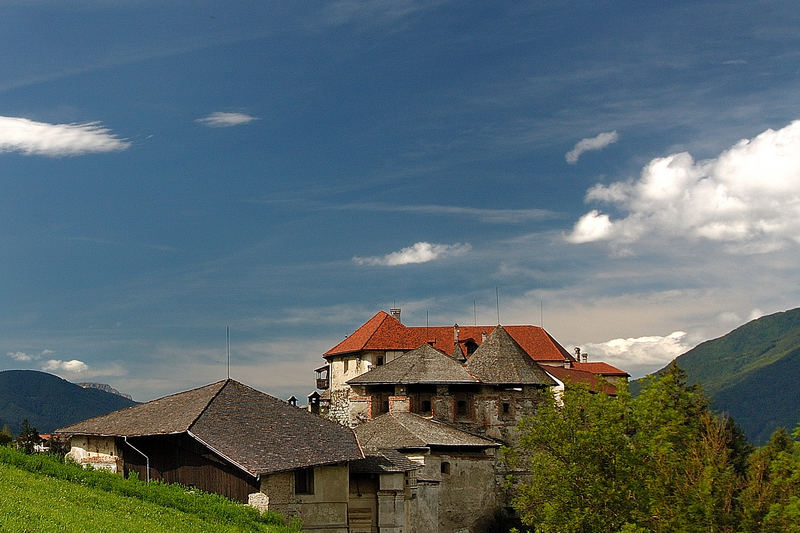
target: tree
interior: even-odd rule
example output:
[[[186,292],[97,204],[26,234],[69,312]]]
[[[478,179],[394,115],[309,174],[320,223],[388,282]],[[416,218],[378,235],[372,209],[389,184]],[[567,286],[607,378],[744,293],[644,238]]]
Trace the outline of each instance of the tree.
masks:
[[[0,430],[0,445],[5,446],[12,442],[13,438],[13,434],[12,434],[11,430],[7,424],[3,424],[2,430]]]
[[[552,395],[544,400],[535,416],[524,419],[519,426],[520,438],[519,445],[509,453],[511,467],[525,472],[512,479],[516,494],[513,503],[525,524],[535,526],[537,531],[617,531],[627,523],[641,504],[638,498],[642,488],[640,480],[632,474],[637,466],[631,443],[632,423],[629,394],[622,388],[617,399],[604,394],[594,394],[581,386],[567,386],[560,403]]]
[[[28,454],[32,454],[35,450],[35,445],[43,442],[36,428],[31,426],[28,420],[24,419],[21,425],[21,431],[20,433],[15,441],[16,447],[23,450]]]
[[[767,444],[756,450],[750,457],[748,473],[748,484],[741,496],[743,511],[742,531],[750,532],[765,531],[800,531],[800,443],[796,439],[800,438],[800,424],[791,436],[783,427],[774,432]]]
[[[561,406],[551,398],[535,415],[521,422],[519,446],[510,455],[524,473],[516,476],[514,505],[524,522],[539,531],[734,531],[740,516],[738,496],[744,485],[744,463],[749,449],[740,430],[728,419],[715,416],[710,410],[708,401],[698,386],[688,385],[685,373],[676,365],[671,365],[661,376],[650,380],[639,397],[631,398],[623,385],[615,398],[602,393],[594,394],[584,388],[567,386]]]

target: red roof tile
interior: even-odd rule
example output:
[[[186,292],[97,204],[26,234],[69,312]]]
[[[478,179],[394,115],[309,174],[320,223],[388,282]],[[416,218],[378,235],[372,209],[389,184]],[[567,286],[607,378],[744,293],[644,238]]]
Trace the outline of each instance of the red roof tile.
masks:
[[[585,363],[573,362],[573,368],[589,372],[600,375],[609,376],[629,376],[628,373],[605,362],[587,362]]]
[[[543,368],[550,374],[560,381],[566,384],[584,384],[588,386],[590,391],[595,392],[603,392],[610,395],[615,395],[617,391],[615,386],[608,383],[602,383],[597,374],[583,370],[579,370],[575,368],[552,367],[548,366]]]
[[[455,342],[454,326],[418,327],[407,327],[387,313],[380,311],[348,337],[324,354],[325,357],[368,350],[412,350],[426,343],[447,354],[453,353]],[[511,336],[536,362],[560,362],[575,360],[566,350],[541,327],[529,325],[503,326]],[[467,341],[471,339],[478,347],[482,344],[484,337],[490,335],[496,326],[459,326],[458,342],[464,349]]]

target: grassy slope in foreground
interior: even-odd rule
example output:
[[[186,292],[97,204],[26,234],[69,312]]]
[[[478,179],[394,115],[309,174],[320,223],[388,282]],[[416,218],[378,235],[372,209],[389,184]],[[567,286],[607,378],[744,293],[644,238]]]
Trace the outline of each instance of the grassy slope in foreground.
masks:
[[[261,516],[253,509],[215,495],[189,491],[179,486],[156,483],[148,484],[101,471],[87,470],[73,464],[64,464],[49,456],[28,456],[7,447],[0,448],[0,531],[261,531],[271,533],[290,533],[298,530],[276,524],[277,516]]]
[[[196,516],[129,497],[125,497],[77,484],[23,471],[9,465],[0,465],[0,488],[4,496],[0,499],[0,530],[5,531],[64,531],[73,532],[96,531],[122,531],[135,532],[172,531],[179,532],[206,531],[237,532],[241,529],[216,522],[205,521]]]

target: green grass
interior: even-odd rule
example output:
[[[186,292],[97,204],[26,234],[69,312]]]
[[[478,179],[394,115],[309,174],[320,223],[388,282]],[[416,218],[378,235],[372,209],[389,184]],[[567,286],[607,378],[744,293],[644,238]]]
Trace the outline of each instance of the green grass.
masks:
[[[297,531],[296,527],[284,527],[282,517],[273,513],[261,515],[254,509],[216,495],[193,491],[178,486],[124,479],[119,475],[84,469],[76,465],[60,463],[57,459],[46,456],[28,456],[10,448],[0,446],[0,532],[45,531],[166,531],[212,531],[217,532],[259,531],[278,533]]]

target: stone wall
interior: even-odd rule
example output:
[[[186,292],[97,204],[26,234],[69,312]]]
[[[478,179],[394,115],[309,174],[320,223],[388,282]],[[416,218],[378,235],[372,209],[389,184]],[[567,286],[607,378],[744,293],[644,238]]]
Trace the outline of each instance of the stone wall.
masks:
[[[302,520],[304,530],[322,533],[348,533],[349,469],[348,465],[339,465],[314,467],[314,487],[313,494],[295,494],[295,471],[277,473],[262,477],[261,491],[267,498],[255,497],[249,498],[263,508],[265,503],[268,510],[275,511],[290,519],[296,517]]]
[[[90,466],[96,469],[104,469],[116,473],[121,473],[123,469],[122,454],[116,444],[116,439],[112,437],[79,436],[71,437],[70,442],[71,448],[67,456],[78,464]]]

